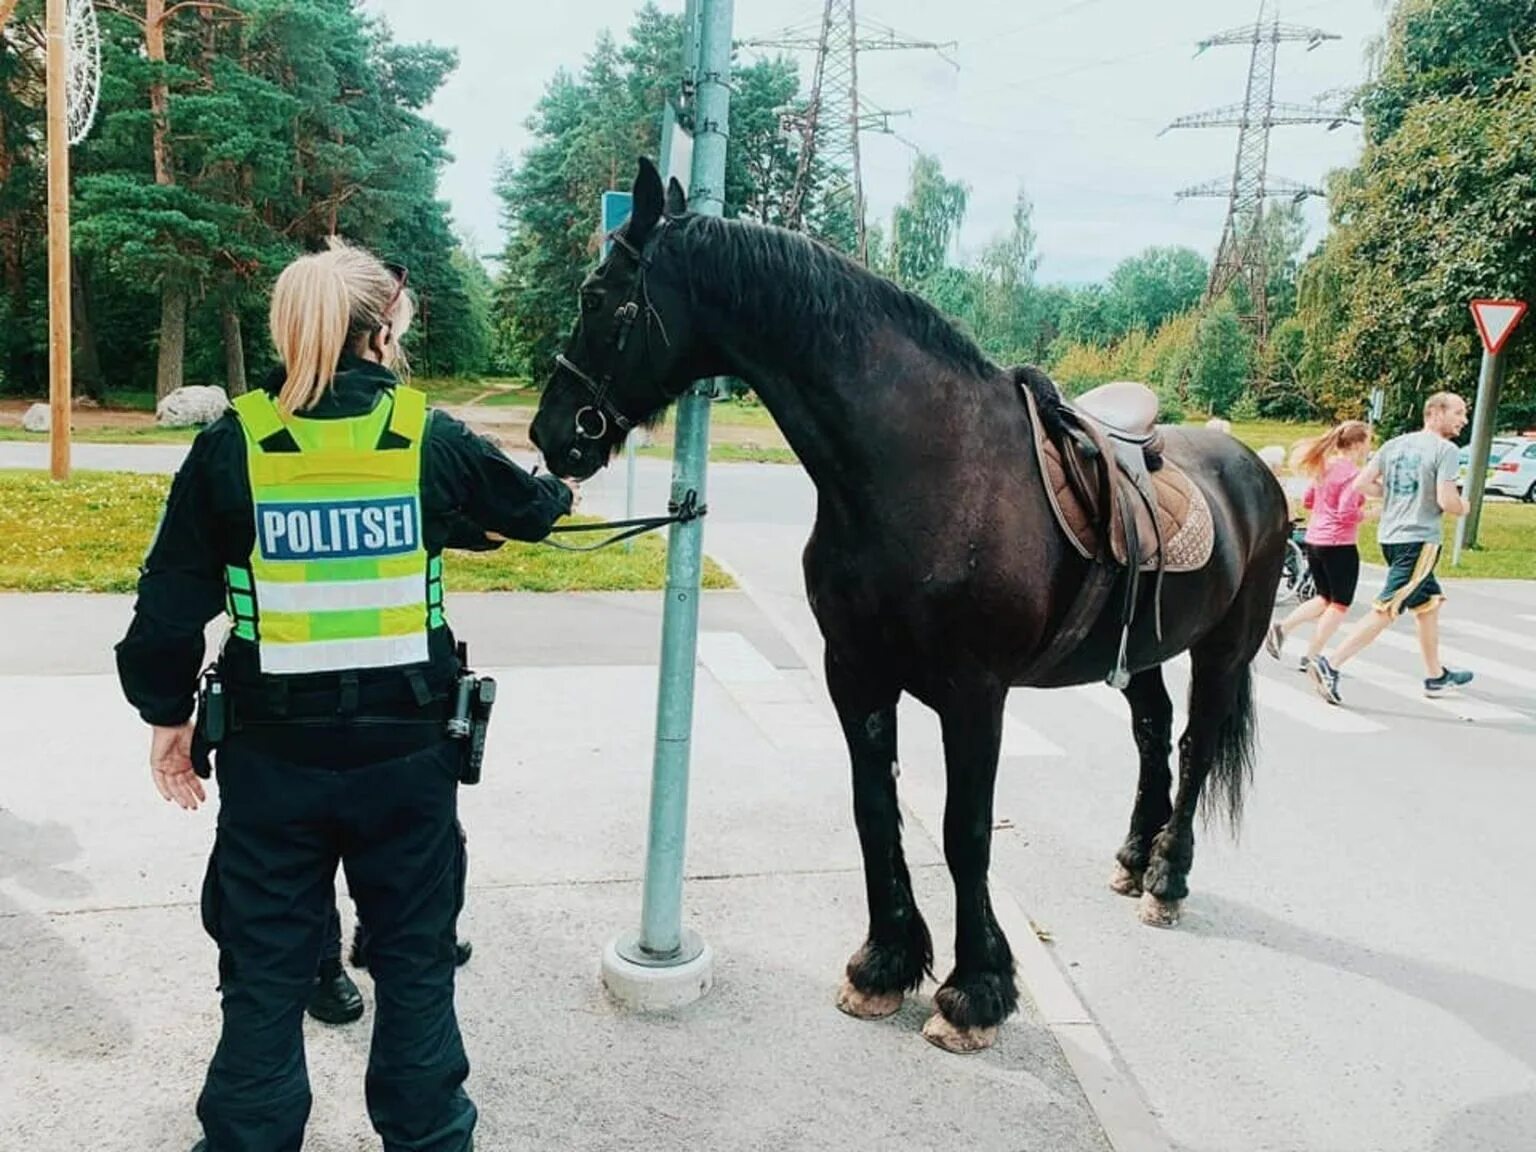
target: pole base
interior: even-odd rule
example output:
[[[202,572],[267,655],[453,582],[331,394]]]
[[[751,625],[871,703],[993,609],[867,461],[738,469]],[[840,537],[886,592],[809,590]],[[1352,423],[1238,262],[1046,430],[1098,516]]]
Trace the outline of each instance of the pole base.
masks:
[[[667,960],[657,960],[640,950],[636,933],[627,933],[610,942],[604,950],[601,963],[601,979],[610,997],[621,1007],[638,1012],[659,1012],[677,1009],[696,1002],[709,992],[713,983],[713,951],[695,932],[685,929],[679,954]]]

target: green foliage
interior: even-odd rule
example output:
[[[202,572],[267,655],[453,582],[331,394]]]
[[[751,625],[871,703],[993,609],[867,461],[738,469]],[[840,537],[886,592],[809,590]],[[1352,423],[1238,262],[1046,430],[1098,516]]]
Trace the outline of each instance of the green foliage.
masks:
[[[1219,305],[1201,318],[1190,367],[1188,394],[1190,399],[1212,414],[1224,417],[1230,414],[1245,390],[1252,362],[1251,339],[1244,330],[1234,310],[1229,305]]]
[[[1225,415],[1235,422],[1253,422],[1259,420],[1262,414],[1259,402],[1255,395],[1251,391],[1244,393],[1234,402],[1230,406]]]
[[[1187,379],[1196,348],[1199,317],[1193,312],[1170,318],[1150,336],[1138,329],[1115,344],[1102,345],[1061,340],[1054,346],[1048,368],[1054,380],[1069,395],[1077,395],[1093,387],[1116,380],[1133,380],[1150,386],[1159,396],[1159,420],[1175,424],[1185,419]]]
[[[920,286],[945,268],[953,241],[965,216],[969,192],[965,184],[947,180],[937,157],[921,153],[913,164],[906,198],[893,212],[890,253],[892,278],[909,287]]]
[[[1474,297],[1507,295],[1528,299],[1536,277],[1536,186],[1529,176],[1536,168],[1536,8],[1532,0],[1399,0],[1390,20],[1378,81],[1363,93],[1367,146],[1358,167],[1336,175],[1329,187],[1333,232],[1299,277],[1298,314],[1306,333],[1300,373],[1304,388],[1319,411],[1340,417],[1361,415],[1370,389],[1381,386],[1387,394],[1386,432],[1412,424],[1426,394],[1447,387],[1472,396],[1480,352],[1468,305]],[[1519,333],[1506,354],[1507,414],[1536,401],[1536,344]]]
[[[1306,328],[1297,316],[1290,316],[1272,331],[1259,378],[1251,394],[1258,416],[1271,419],[1292,420],[1310,419],[1317,414],[1317,406],[1305,387],[1302,368],[1307,356]]]
[[[575,291],[600,251],[599,206],[603,191],[629,189],[638,155],[658,156],[663,108],[676,93],[682,50],[682,19],[647,3],[637,14],[622,48],[609,34],[601,36],[579,74],[561,71],[550,80],[528,124],[535,141],[519,160],[504,163],[496,186],[508,232],[503,274],[496,287],[492,310],[496,367],[542,380],[573,322]],[[731,140],[725,184],[725,214],[777,225],[785,220],[799,163],[799,151],[780,129],[778,111],[799,97],[799,76],[792,60],[761,60],[732,70]],[[825,193],[839,174],[817,166],[804,216],[810,232],[845,250],[853,248],[853,220]]]
[[[1119,263],[1105,284],[1093,284],[1068,292],[1061,314],[1060,337],[1065,343],[1114,344],[1135,331],[1154,332],[1169,319],[1195,308],[1203,295],[1209,275],[1208,263],[1197,253],[1187,248],[1151,248]]]
[[[1373,144],[1383,143],[1403,126],[1414,105],[1437,98],[1469,98],[1475,100],[1490,98],[1536,45],[1536,0],[1399,0],[1391,15],[1379,79],[1364,92],[1367,137]]]
[[[73,152],[77,378],[97,359],[111,366],[100,388],[153,388],[163,300],[174,294],[187,300],[186,379],[192,383],[224,383],[231,348],[257,372],[271,362],[264,313],[268,288],[283,264],[335,233],[409,266],[422,320],[407,343],[417,362],[436,371],[482,372],[490,365],[487,308],[474,309],[468,281],[477,273],[462,257],[444,204],[436,199],[438,175],[449,158],[444,133],[421,114],[457,64],[452,50],[394,44],[386,28],[349,0],[225,0],[221,5],[167,5],[164,65],[148,60],[142,6],[99,6],[103,43],[101,105],[95,129]],[[17,323],[5,324],[0,353],[9,387],[35,393],[46,387],[45,250],[21,239],[45,232],[40,132],[42,104],[31,41],[42,6],[26,4],[0,57],[0,295]],[[152,92],[165,87],[164,179],[157,179]]]
[[[1107,313],[1121,335],[1137,329],[1152,333],[1171,317],[1184,313],[1198,304],[1205,290],[1209,275],[1208,263],[1199,254],[1188,248],[1149,248],[1138,256],[1123,261],[1112,273],[1107,288]]]

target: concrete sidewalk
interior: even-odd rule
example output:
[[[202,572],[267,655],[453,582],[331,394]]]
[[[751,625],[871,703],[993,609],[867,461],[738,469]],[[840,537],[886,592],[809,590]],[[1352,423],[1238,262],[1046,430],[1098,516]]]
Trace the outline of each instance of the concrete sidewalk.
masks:
[[[469,1089],[482,1110],[478,1149],[847,1149],[1108,1150],[1110,1146],[1053,1033],[1027,1000],[991,1052],[964,1059],[933,1050],[917,1034],[930,1006],[931,984],[894,1019],[869,1025],[843,1018],[832,1005],[843,964],[865,930],[863,886],[842,743],[814,677],[743,594],[705,596],[693,771],[686,919],[716,950],[715,989],[699,1004],[672,1014],[634,1017],[611,1006],[596,977],[602,945],[638,920],[654,713],[659,596],[453,597],[449,609],[482,666],[494,666],[502,688],[484,782],[460,798],[471,849],[471,884],[461,930],[477,947],[460,980],[458,1002],[473,1067]],[[113,1152],[188,1148],[198,1132],[192,1106],[217,1032],[214,950],[198,925],[197,895],[215,817],[212,807],[188,816],[157,798],[143,763],[148,734],[119,696],[109,654],[128,614],[123,598],[0,597],[0,740],[5,768],[0,817],[0,1148]],[[324,1152],[376,1148],[361,1099],[368,1021],[347,1029],[306,1025],[315,1103],[307,1146]],[[921,827],[909,825],[906,840],[918,895],[935,935],[941,977],[951,961],[953,896],[940,851]]]

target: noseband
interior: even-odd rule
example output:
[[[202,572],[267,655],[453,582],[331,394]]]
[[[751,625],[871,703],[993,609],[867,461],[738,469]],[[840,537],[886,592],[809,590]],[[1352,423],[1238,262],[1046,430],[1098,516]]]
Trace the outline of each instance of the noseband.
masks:
[[[615,310],[615,328],[609,342],[617,354],[622,354],[643,311],[645,315],[644,340],[649,348],[649,334],[652,320],[661,326],[660,318],[648,297],[646,275],[654,252],[669,222],[664,217],[653,231],[642,250],[638,250],[617,230],[608,237],[637,262],[637,272],[629,297]],[[612,370],[597,379],[562,353],[554,357],[557,366],[583,384],[591,394],[592,403],[582,407],[575,413],[575,431],[578,439],[595,442],[605,439],[611,425],[626,433],[633,429],[635,422],[620,411],[610,398],[613,376]],[[677,398],[661,389],[665,402]],[[668,339],[662,326],[662,340]]]

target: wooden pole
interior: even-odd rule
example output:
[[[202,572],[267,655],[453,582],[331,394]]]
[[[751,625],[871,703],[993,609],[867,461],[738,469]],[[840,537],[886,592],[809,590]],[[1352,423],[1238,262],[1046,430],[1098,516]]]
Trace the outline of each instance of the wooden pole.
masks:
[[[47,111],[49,292],[50,344],[51,469],[54,480],[67,480],[70,470],[72,364],[70,270],[69,169],[66,80],[68,73],[67,48],[65,38],[66,0],[47,0],[46,21],[47,56],[46,61]]]

